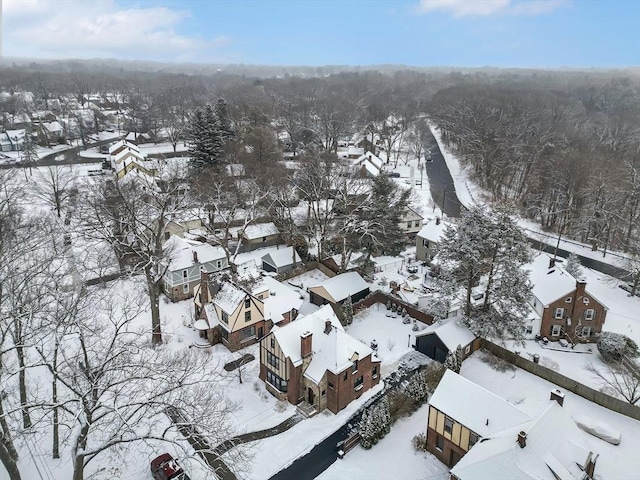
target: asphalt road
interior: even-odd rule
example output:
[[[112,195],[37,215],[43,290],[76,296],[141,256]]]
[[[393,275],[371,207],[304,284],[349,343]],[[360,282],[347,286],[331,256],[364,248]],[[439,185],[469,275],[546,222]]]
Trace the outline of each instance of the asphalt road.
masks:
[[[461,212],[461,204],[456,194],[454,183],[441,151],[440,151],[435,139],[430,131],[426,132],[432,137],[434,146],[429,154],[431,160],[425,163],[426,167],[425,171],[428,177],[432,196],[434,200],[446,215],[452,217],[459,217]]]

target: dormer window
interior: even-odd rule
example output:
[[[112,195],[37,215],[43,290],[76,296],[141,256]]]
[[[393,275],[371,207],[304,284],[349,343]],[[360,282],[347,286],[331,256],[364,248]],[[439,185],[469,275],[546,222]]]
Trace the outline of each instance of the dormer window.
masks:
[[[588,305],[590,301],[589,298],[585,297],[583,299],[583,304]]]

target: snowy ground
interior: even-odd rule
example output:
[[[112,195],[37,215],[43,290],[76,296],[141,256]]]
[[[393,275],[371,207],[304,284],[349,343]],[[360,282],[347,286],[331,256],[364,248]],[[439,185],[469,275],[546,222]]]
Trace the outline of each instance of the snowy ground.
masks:
[[[343,480],[347,479],[356,480],[420,480],[449,480],[448,468],[430,453],[415,451],[412,444],[413,437],[419,434],[425,434],[428,411],[428,405],[424,405],[409,417],[398,420],[393,426],[390,433],[369,450],[366,450],[359,445],[346,455],[344,459],[338,460],[316,479],[321,480]]]
[[[636,478],[640,469],[640,422],[606,409],[570,392],[565,392],[565,399],[563,407],[572,416],[587,416],[607,424],[622,433],[622,441],[617,447],[590,435],[588,440],[596,452],[600,454],[596,470],[603,480],[622,480]],[[483,360],[488,355],[483,352],[475,352],[472,356],[465,360],[462,367],[461,375],[512,403],[525,412],[533,416],[539,415],[548,406],[550,391],[557,387],[553,384],[520,369],[508,369],[502,372],[496,370]]]

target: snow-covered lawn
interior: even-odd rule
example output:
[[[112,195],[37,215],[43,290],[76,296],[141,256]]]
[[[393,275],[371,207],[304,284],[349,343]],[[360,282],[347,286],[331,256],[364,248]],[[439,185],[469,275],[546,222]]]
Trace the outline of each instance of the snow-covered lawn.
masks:
[[[392,427],[390,433],[369,450],[366,450],[359,445],[346,455],[344,459],[338,460],[316,479],[321,480],[342,480],[346,479],[357,480],[363,479],[370,480],[415,480],[419,479],[442,480],[449,480],[448,468],[430,453],[414,451],[412,440],[417,434],[426,434],[426,425],[429,406],[425,404],[409,417],[399,419]]]
[[[640,422],[607,409],[569,392],[565,392],[564,407],[571,416],[586,416],[606,424],[622,433],[621,445],[615,446],[595,437],[589,437],[590,443],[600,455],[595,472],[605,480],[629,479],[636,478],[640,468]],[[548,404],[551,390],[558,387],[553,384],[518,368],[506,370],[502,372],[494,369],[485,360],[487,354],[481,351],[475,353],[463,362],[461,375],[512,403],[529,415],[538,416]]]
[[[151,143],[147,144],[142,144],[138,145],[140,149],[141,153],[147,154],[156,154],[160,153],[169,154],[173,154],[174,152],[173,147],[170,143],[166,142],[164,143],[159,143],[155,144]],[[188,147],[181,142],[176,145],[176,152],[183,152],[188,150]]]

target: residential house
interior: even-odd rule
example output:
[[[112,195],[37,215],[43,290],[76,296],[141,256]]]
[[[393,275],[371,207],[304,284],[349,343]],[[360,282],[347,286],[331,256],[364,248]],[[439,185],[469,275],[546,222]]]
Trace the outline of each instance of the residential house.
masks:
[[[507,429],[482,439],[450,470],[451,480],[590,480],[601,477],[594,475],[599,456],[591,447],[591,441],[562,407],[564,396],[560,391],[554,389],[548,406],[538,417],[519,427]]]
[[[155,143],[157,140],[156,135],[151,131],[146,132],[130,132],[126,135],[125,140],[129,142],[132,142],[138,145],[148,143]]]
[[[265,282],[258,279],[246,282],[239,278],[224,277],[216,279],[212,278],[207,270],[202,270],[200,284],[194,289],[194,301],[196,317],[205,322],[196,322],[196,328],[201,331],[201,336],[206,337],[212,345],[221,343],[232,351],[252,345],[265,335],[270,332],[274,322],[265,318],[265,300],[269,298],[269,289]]]
[[[262,280],[269,292],[269,297],[264,299],[265,308],[264,313],[265,319],[271,321],[273,325],[281,327],[296,319],[299,311],[304,301],[304,297],[300,291],[280,282],[273,278],[266,276]]]
[[[480,347],[480,340],[465,326],[459,322],[460,318],[448,318],[435,323],[420,332],[416,334],[416,350],[443,364],[448,354],[456,351],[458,346],[462,347],[463,359],[464,359]]]
[[[60,143],[64,140],[65,134],[63,126],[57,121],[53,121],[49,122],[43,122],[39,124],[36,128],[38,135],[38,139],[39,143],[46,145],[53,143]]]
[[[0,133],[0,152],[7,152],[12,151],[13,145],[7,134],[5,132],[1,132],[3,133]]]
[[[281,328],[276,328],[260,342],[260,377],[265,383],[268,391],[278,398],[296,405],[302,402],[306,402],[319,412],[328,409],[335,414],[343,409],[352,401],[379,383],[380,377],[380,361],[374,354],[371,348],[347,334],[330,306],[326,305],[312,314],[307,315]]]
[[[417,234],[422,230],[424,217],[412,208],[407,207],[402,216],[399,225],[400,229],[410,238],[415,238]]]
[[[354,160],[360,158],[364,153],[364,149],[353,145],[349,145],[349,146],[341,148],[337,148],[336,154],[339,159],[349,159]]]
[[[245,252],[252,251],[264,247],[276,245],[280,243],[280,233],[274,223],[270,222],[268,223],[262,223],[253,225],[249,225],[239,232],[240,240]]]
[[[155,162],[147,160],[145,155],[141,152],[138,146],[126,140],[121,140],[109,147],[109,157],[113,168],[116,173],[117,178],[120,179],[132,171],[154,178],[157,174],[157,170]]]
[[[526,325],[526,337],[533,338],[536,334],[553,340],[566,339],[573,343],[580,341],[593,341],[596,335],[601,333],[608,309],[605,304],[596,298],[587,290],[586,279],[576,279],[571,275],[557,262],[545,254],[539,254],[525,267],[530,273],[530,279],[533,285],[532,290],[531,305],[537,316]]]
[[[281,248],[265,255],[261,258],[262,264],[262,269],[268,272],[283,273],[290,272],[300,265],[302,261],[300,257],[293,246],[288,246],[290,247]]]
[[[25,139],[27,133],[25,129],[16,129],[12,130],[6,130],[5,134],[10,146],[9,151],[22,151],[24,147]]]
[[[185,214],[186,215],[175,215],[168,219],[165,228],[165,240],[167,240],[173,235],[182,238],[189,237],[188,232],[194,232],[196,237],[204,237],[206,236],[205,232],[201,231],[202,226],[202,222],[200,218]]]
[[[453,467],[470,450],[483,439],[490,438],[499,432],[514,428],[522,428],[526,423],[531,421],[531,417],[503,399],[452,371],[447,369],[429,401],[426,446],[427,450],[449,467]]]
[[[229,267],[224,249],[204,243],[191,241],[172,235],[165,243],[163,248],[167,258],[160,264],[163,271],[163,289],[166,296],[174,302],[193,297],[195,288],[201,281],[201,270],[214,273]]]
[[[356,160],[353,164],[356,174],[360,174],[361,176],[374,177],[378,176],[382,171],[384,162],[378,157],[371,152],[367,151],[362,155],[356,159]]]
[[[352,303],[355,303],[368,295],[370,290],[369,285],[357,272],[346,272],[331,278],[330,278],[315,286],[309,287],[310,301],[316,305],[323,305],[327,304],[336,305],[341,305],[347,298],[351,298]]]
[[[438,217],[427,219],[423,226],[416,235],[416,260],[427,262],[432,262],[436,253],[435,250],[437,245],[440,241],[444,234],[445,230],[448,226],[453,226],[451,223],[443,221]]]

